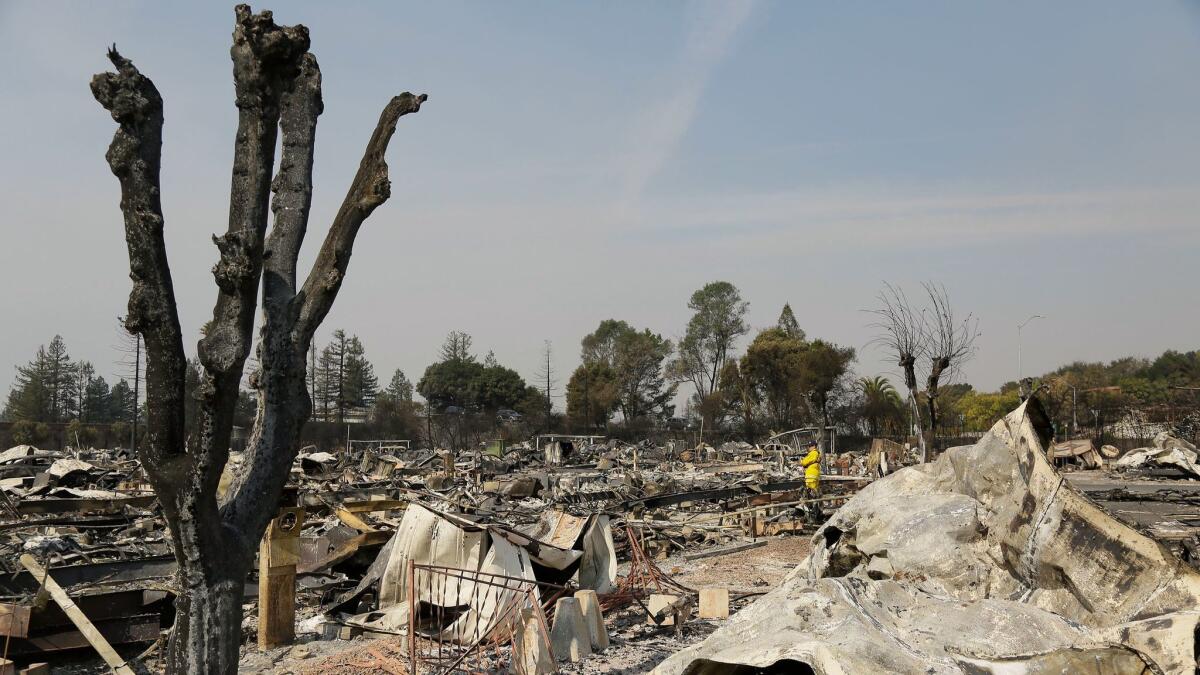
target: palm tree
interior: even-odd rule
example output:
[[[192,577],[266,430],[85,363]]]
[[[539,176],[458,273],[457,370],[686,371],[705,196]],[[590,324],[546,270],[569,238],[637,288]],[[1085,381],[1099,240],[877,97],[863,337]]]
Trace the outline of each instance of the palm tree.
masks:
[[[881,423],[896,419],[902,407],[903,403],[898,393],[888,380],[880,375],[870,378],[864,377],[859,379],[856,384],[863,396],[863,413],[868,423],[868,430],[871,436],[876,436],[884,425]]]

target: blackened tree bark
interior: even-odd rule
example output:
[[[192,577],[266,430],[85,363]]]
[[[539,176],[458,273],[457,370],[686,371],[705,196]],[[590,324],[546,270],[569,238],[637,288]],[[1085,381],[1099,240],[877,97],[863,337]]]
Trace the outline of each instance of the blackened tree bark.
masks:
[[[964,318],[957,318],[944,287],[926,282],[923,286],[930,305],[918,311],[912,307],[903,291],[887,283],[879,296],[881,307],[872,311],[879,319],[872,325],[882,331],[873,341],[888,349],[895,356],[904,376],[905,385],[909,391],[910,408],[918,431],[922,462],[928,461],[928,449],[933,443],[940,414],[939,389],[942,380],[953,376],[959,367],[973,357],[979,321],[969,314]],[[916,372],[919,359],[928,359],[925,396],[928,425],[922,424],[918,397]]]
[[[218,290],[217,302],[197,349],[203,373],[197,390],[198,432],[184,435],[184,386],[187,367],[165,244],[159,182],[164,102],[153,83],[113,48],[108,55],[117,72],[96,75],[90,84],[94,95],[119,125],[106,157],[119,183],[132,282],[125,327],[147,340],[147,436],[139,458],[162,503],[179,569],[176,581],[176,619],[167,650],[166,669],[172,673],[237,673],[240,638],[242,589],[261,536],[274,513],[297,449],[296,440],[311,411],[305,360],[314,333],[333,304],[344,277],[359,227],[391,195],[385,153],[400,116],[418,111],[426,95],[401,94],[388,102],[368,143],[356,177],[302,286],[298,290],[297,259],[308,225],[316,122],[322,108],[320,73],[305,26],[277,26],[268,10],[254,15],[245,4],[236,8],[232,55],[238,119],[227,231],[213,239],[221,255],[213,270]],[[263,299],[258,357],[261,367],[250,379],[258,395],[258,411],[246,450],[245,467],[221,504],[216,497],[217,483],[226,463],[239,384],[251,348],[260,283]],[[282,154],[278,172],[274,172],[275,146],[282,129]],[[275,218],[268,234],[268,208]]]
[[[922,314],[914,309],[902,290],[886,283],[885,288],[879,295],[880,307],[871,311],[878,319],[872,326],[881,331],[872,342],[886,348],[895,359],[902,372],[906,389],[913,428],[917,432],[921,462],[928,461],[928,446],[926,434],[923,428],[918,400],[918,387],[916,371],[917,357],[924,352],[927,335]]]
[[[929,372],[926,382],[926,395],[929,423],[929,432],[932,438],[940,418],[939,387],[943,378],[952,377],[961,366],[973,356],[975,341],[979,334],[978,321],[970,313],[964,318],[956,318],[945,287],[926,282],[924,288],[929,299],[926,324],[926,338],[923,343],[925,352],[929,362]]]

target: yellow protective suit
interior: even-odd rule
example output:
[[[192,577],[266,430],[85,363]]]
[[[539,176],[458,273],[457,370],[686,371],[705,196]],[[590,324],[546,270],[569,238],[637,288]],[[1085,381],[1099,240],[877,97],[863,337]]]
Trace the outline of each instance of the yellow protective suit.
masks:
[[[820,484],[820,462],[821,454],[817,448],[813,446],[801,461],[801,466],[805,468],[805,475],[806,487],[813,491],[819,490]]]

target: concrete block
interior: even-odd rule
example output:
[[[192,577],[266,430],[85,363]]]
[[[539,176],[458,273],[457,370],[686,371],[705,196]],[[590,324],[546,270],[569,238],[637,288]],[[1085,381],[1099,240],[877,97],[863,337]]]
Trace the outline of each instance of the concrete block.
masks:
[[[727,619],[729,615],[729,593],[727,588],[702,588],[699,592],[699,619]]]
[[[666,594],[652,594],[648,599],[647,604],[647,608],[650,612],[646,622],[652,625],[673,626],[675,621],[673,616],[669,616],[660,624],[654,624],[653,616],[661,610],[677,600],[679,596]]]
[[[513,635],[514,641],[513,664],[522,675],[549,675],[558,671],[544,627],[545,617],[540,605],[521,609]]]
[[[598,596],[595,590],[580,590],[573,595],[579,602],[582,614],[588,629],[591,647],[595,651],[603,651],[608,647],[609,641],[602,611],[599,603]]]
[[[551,642],[553,653],[558,661],[570,660],[572,662],[578,662],[591,654],[591,643],[588,629],[577,598],[558,598],[555,607],[555,614],[553,627],[551,631]]]
[[[891,579],[894,574],[894,570],[888,558],[877,556],[871,558],[866,568],[868,578],[875,580]]]

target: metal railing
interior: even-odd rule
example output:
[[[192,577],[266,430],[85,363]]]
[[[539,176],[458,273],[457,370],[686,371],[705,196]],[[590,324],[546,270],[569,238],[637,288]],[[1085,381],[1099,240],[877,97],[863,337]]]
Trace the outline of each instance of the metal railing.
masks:
[[[568,590],[563,586],[495,573],[409,562],[407,569],[408,634],[408,664],[411,675],[499,673],[509,670],[522,674],[525,661],[514,657],[525,626],[523,619],[535,621],[542,638],[549,644],[550,623],[548,619],[554,603]],[[535,610],[526,615],[522,610]]]

